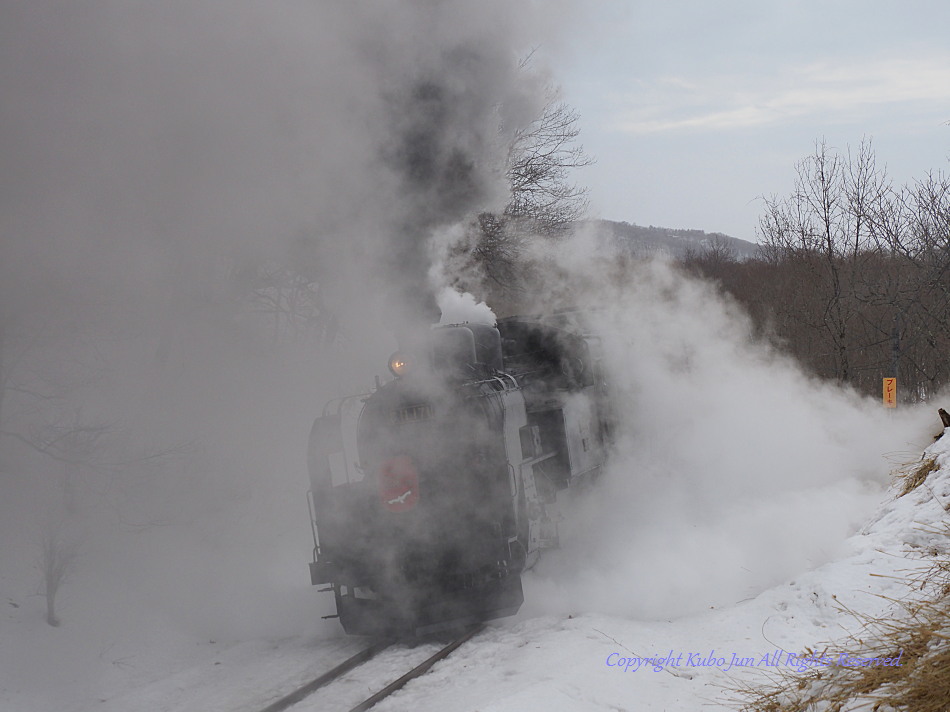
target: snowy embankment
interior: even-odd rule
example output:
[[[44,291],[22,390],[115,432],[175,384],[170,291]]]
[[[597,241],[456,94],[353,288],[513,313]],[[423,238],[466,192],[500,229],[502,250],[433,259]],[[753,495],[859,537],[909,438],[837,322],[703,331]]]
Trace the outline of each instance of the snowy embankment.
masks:
[[[948,436],[927,449],[938,465],[923,484],[904,496],[894,487],[862,530],[845,541],[845,555],[747,599],[670,620],[640,620],[594,613],[545,613],[530,602],[550,595],[543,571],[525,577],[527,604],[518,618],[494,622],[489,630],[377,708],[384,710],[477,710],[485,712],[524,710],[689,710],[738,707],[733,689],[794,670],[806,651],[828,647],[829,654],[859,657],[868,653],[850,643],[834,644],[861,626],[853,613],[888,616],[893,602],[910,594],[904,582],[910,571],[926,569],[927,563],[914,557],[945,546],[941,530],[950,502],[950,440]],[[251,712],[341,660],[362,645],[335,632],[332,620],[318,635],[222,643],[167,630],[134,619],[148,611],[126,609],[127,631],[112,648],[106,638],[93,636],[94,621],[68,621],[58,630],[43,622],[41,599],[33,595],[19,600],[8,594],[10,581],[3,581],[5,614],[1,622],[3,666],[0,676],[0,709],[119,712],[131,709]],[[302,710],[347,708],[430,652],[430,645],[414,649],[396,649],[295,708]],[[151,630],[150,637],[133,640],[135,630]],[[656,579],[651,585],[661,588],[668,584]]]

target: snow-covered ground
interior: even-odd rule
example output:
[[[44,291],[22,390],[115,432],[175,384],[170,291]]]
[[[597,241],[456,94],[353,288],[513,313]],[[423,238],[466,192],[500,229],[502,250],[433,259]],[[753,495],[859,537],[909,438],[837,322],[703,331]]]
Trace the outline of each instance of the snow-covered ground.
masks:
[[[881,493],[882,503],[862,529],[845,540],[841,556],[748,598],[679,617],[648,619],[581,611],[550,612],[552,579],[543,568],[525,577],[527,605],[515,618],[493,622],[489,628],[427,674],[377,706],[382,710],[473,710],[497,712],[521,710],[692,710],[736,707],[734,688],[792,667],[790,657],[830,640],[832,654],[862,655],[848,643],[838,651],[833,641],[859,626],[849,611],[878,614],[909,593],[902,581],[909,569],[924,566],[912,556],[942,542],[937,530],[950,504],[950,440],[949,436],[930,447],[941,466],[923,486],[900,498],[893,489]],[[132,563],[112,550],[113,571],[98,567],[94,576],[109,579],[110,587],[95,586],[88,576],[66,584],[62,594],[62,627],[46,626],[43,599],[12,574],[22,562],[3,562],[0,630],[0,710],[8,711],[115,712],[133,710],[254,711],[359,650],[364,641],[343,637],[333,621],[310,623],[301,635],[269,635],[282,626],[268,611],[239,611],[246,624],[231,640],[210,640],[204,621],[183,619],[173,606],[156,606],[174,586],[174,572],[162,573],[172,581],[149,581],[157,589],[154,600],[122,595],[123,567]],[[301,710],[347,709],[434,651],[434,644],[394,648],[293,708]],[[312,621],[320,610],[316,593],[301,583],[301,597],[286,601],[287,617],[309,606]],[[156,538],[180,536],[165,530],[147,530],[127,543],[132,551],[141,546],[175,546],[175,541],[156,542]],[[129,568],[129,591],[144,590]],[[112,588],[111,600],[89,596]],[[649,584],[662,590],[671,583],[657,579]]]

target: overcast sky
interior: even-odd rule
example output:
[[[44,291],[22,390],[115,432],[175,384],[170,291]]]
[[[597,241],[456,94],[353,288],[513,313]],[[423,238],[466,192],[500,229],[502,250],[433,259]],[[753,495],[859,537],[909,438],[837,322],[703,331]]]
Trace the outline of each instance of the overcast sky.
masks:
[[[763,195],[785,195],[791,190],[795,163],[811,151],[817,138],[825,137],[831,146],[843,149],[871,136],[879,160],[900,183],[921,176],[930,169],[947,169],[950,145],[950,3],[945,0],[812,0],[773,2],[758,0],[674,0],[660,3],[635,0],[602,0],[586,4],[575,19],[566,50],[555,52],[555,78],[562,85],[565,99],[582,113],[582,143],[598,162],[578,176],[590,188],[594,216],[640,224],[717,231],[753,240]]]

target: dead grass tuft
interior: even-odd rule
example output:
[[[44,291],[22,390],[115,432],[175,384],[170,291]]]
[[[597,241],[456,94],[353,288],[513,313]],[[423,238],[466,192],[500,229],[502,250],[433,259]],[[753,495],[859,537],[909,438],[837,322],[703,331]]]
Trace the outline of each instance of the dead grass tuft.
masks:
[[[849,712],[860,710],[873,711],[950,712],[950,547],[944,546],[939,553],[929,552],[933,564],[925,572],[909,576],[906,582],[913,595],[896,603],[898,607],[889,617],[870,617],[851,612],[860,624],[860,630],[825,648],[823,655],[829,650],[842,651],[863,658],[891,658],[900,655],[900,665],[859,667],[833,664],[804,673],[788,672],[776,673],[764,687],[747,686],[735,691],[742,697],[744,712]],[[942,531],[950,545],[950,523]]]
[[[898,483],[901,484],[901,491],[899,496],[904,496],[918,487],[924,482],[929,474],[940,468],[937,464],[936,457],[930,457],[920,462],[910,466],[899,469],[896,471]]]

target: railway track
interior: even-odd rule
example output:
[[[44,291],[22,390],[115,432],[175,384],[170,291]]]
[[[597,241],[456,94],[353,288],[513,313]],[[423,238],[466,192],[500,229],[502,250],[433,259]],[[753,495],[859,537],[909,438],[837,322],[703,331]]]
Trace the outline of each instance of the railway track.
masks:
[[[384,650],[399,642],[393,638],[378,641],[345,660],[339,665],[262,709],[260,712],[281,712],[298,703],[371,659]],[[349,712],[365,712],[383,699],[400,689],[409,681],[424,674],[437,662],[445,658],[459,647],[484,629],[484,624],[479,624],[468,628],[459,636],[414,668],[349,710]]]

